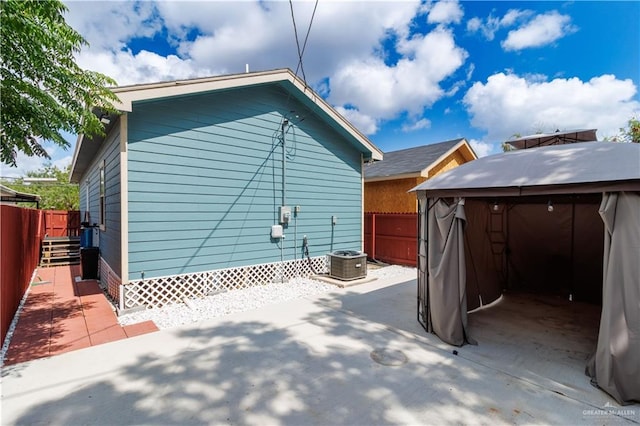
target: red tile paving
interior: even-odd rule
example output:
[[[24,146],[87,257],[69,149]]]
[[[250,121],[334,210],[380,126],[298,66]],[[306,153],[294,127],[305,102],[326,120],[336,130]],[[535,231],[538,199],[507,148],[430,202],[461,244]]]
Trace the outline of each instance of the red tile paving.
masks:
[[[112,306],[95,280],[75,281],[75,277],[80,275],[80,269],[78,265],[39,268],[32,284],[5,357],[5,364],[10,365],[110,342],[159,330],[152,321],[126,326],[120,326]]]

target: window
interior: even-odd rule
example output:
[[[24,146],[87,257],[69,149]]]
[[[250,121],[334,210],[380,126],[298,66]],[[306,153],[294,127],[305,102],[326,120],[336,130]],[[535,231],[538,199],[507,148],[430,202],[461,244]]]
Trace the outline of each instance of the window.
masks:
[[[105,183],[105,162],[103,159],[99,172],[99,189],[100,195],[99,204],[100,208],[99,213],[99,222],[101,230],[105,230],[106,220],[105,216],[106,214]]]

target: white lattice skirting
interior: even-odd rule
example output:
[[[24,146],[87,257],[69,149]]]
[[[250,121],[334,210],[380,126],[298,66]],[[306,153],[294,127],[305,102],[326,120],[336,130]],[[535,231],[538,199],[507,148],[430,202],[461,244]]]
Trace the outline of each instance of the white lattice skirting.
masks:
[[[100,281],[104,287],[106,287],[107,292],[112,299],[118,303],[120,296],[119,290],[121,283],[121,278],[114,272],[106,261],[100,256]]]
[[[281,262],[222,269],[203,272],[133,281],[119,287],[123,289],[120,309],[128,309],[144,306],[151,308],[174,303],[182,303],[185,298],[199,298],[209,295],[230,290],[239,289],[282,281],[297,277],[307,277],[313,273],[306,258]],[[327,273],[327,256],[310,258],[316,273]],[[116,301],[120,299],[116,296],[112,295]]]

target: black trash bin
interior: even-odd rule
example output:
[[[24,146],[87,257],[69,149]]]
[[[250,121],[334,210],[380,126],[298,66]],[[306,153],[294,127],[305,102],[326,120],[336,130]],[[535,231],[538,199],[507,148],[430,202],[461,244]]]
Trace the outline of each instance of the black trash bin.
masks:
[[[80,249],[81,271],[82,279],[98,279],[98,271],[99,249],[98,247],[86,247]]]

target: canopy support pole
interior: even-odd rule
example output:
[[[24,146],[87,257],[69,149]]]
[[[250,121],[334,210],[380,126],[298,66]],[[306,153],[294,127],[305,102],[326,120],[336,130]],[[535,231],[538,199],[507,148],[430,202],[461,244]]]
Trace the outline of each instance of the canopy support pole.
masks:
[[[570,249],[571,265],[570,276],[569,301],[573,301],[574,293],[574,281],[575,261],[574,256],[575,234],[575,199],[572,203],[571,228],[571,242]]]

